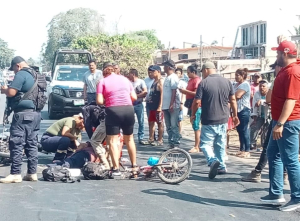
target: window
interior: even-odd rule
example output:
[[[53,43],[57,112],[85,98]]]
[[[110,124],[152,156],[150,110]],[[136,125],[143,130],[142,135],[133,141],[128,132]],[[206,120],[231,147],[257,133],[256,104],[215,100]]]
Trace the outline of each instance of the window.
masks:
[[[266,24],[264,24],[264,39],[263,43],[266,43]]]
[[[257,24],[256,29],[256,42],[258,45],[259,41],[259,27]]]
[[[248,28],[246,28],[245,37],[246,37],[245,42],[246,44],[244,45],[248,45]]]
[[[162,63],[167,61],[168,59],[168,55],[162,55]]]
[[[188,59],[188,54],[178,54],[178,60]]]
[[[245,43],[245,28],[243,28],[242,31],[242,44],[244,47]]]
[[[266,24],[264,23],[265,24],[261,24],[260,27],[260,43],[266,43]]]

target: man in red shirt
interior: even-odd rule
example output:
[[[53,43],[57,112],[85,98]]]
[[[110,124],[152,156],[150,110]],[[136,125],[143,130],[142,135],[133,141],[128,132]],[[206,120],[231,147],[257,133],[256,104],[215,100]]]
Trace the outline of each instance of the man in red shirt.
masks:
[[[277,48],[272,48],[272,50],[277,50],[277,64],[282,67],[275,80],[271,100],[271,110],[273,121],[273,129],[272,136],[269,141],[267,152],[269,167],[269,174],[270,182],[269,195],[261,198],[261,201],[273,204],[280,204],[285,202],[283,194],[283,165],[287,168],[291,192],[291,198],[290,202],[280,208],[281,211],[292,211],[300,208],[300,165],[298,160],[300,121],[300,62],[297,58],[297,49],[295,44],[286,40],[281,42]]]

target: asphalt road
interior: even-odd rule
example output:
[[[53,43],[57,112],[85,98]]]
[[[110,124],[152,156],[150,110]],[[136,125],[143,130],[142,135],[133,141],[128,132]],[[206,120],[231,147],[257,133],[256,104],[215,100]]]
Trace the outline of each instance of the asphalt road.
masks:
[[[208,169],[203,154],[192,155],[193,161],[193,169],[189,179],[177,185],[168,185],[157,179],[146,181],[142,179],[136,180],[115,180],[93,181],[83,180],[79,183],[52,183],[43,181],[35,182],[25,182],[18,184],[0,184],[0,220],[7,221],[34,220],[51,221],[122,220],[208,220],[212,221],[229,220],[247,221],[260,220],[279,220],[300,221],[300,212],[285,213],[278,211],[277,207],[261,204],[259,198],[268,193],[268,175],[266,170],[263,176],[263,182],[258,184],[240,182],[240,178],[250,172],[257,160],[257,154],[254,158],[241,160],[231,155],[228,162],[228,174],[216,177],[213,181],[208,179]],[[137,146],[138,152],[138,163],[144,166],[149,156],[158,156],[163,152],[162,148]],[[187,127],[184,131],[186,136],[182,141],[181,148],[188,150],[194,143],[189,139],[192,135]],[[39,177],[41,177],[42,165],[51,162],[53,155],[39,154]],[[43,118],[40,134],[54,121],[48,119],[47,112],[42,112]],[[10,167],[0,165],[0,178],[9,174]],[[3,94],[0,98],[0,119],[3,113],[4,103]],[[289,187],[285,186],[285,198],[289,201]],[[26,160],[24,160],[22,173],[26,174]],[[125,157],[128,152],[124,151]]]

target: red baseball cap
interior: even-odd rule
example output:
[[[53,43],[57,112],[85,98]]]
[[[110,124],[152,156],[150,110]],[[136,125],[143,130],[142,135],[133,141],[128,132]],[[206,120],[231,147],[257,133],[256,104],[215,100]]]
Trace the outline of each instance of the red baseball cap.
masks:
[[[272,47],[271,49],[274,51],[280,51],[284,52],[288,54],[297,55],[297,49],[296,45],[292,42],[288,41],[285,40],[280,43],[278,47]]]

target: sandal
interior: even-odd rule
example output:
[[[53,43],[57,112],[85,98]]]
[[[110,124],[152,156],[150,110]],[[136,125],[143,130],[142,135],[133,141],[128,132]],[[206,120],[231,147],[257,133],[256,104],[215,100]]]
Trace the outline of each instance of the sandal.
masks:
[[[155,141],[150,144],[153,146],[163,146],[163,141]]]
[[[199,153],[200,152],[200,148],[199,148],[194,147],[187,152],[191,153]]]
[[[138,177],[139,173],[140,175],[140,170],[139,166],[135,165],[132,165],[131,174],[130,172],[130,177],[128,178],[133,179],[139,178]]]
[[[145,145],[153,145],[151,144],[155,141],[154,140],[150,141],[152,140],[144,141],[143,140],[139,142],[140,144]]]
[[[244,151],[239,151],[233,155],[238,156],[245,154],[244,153]]]

